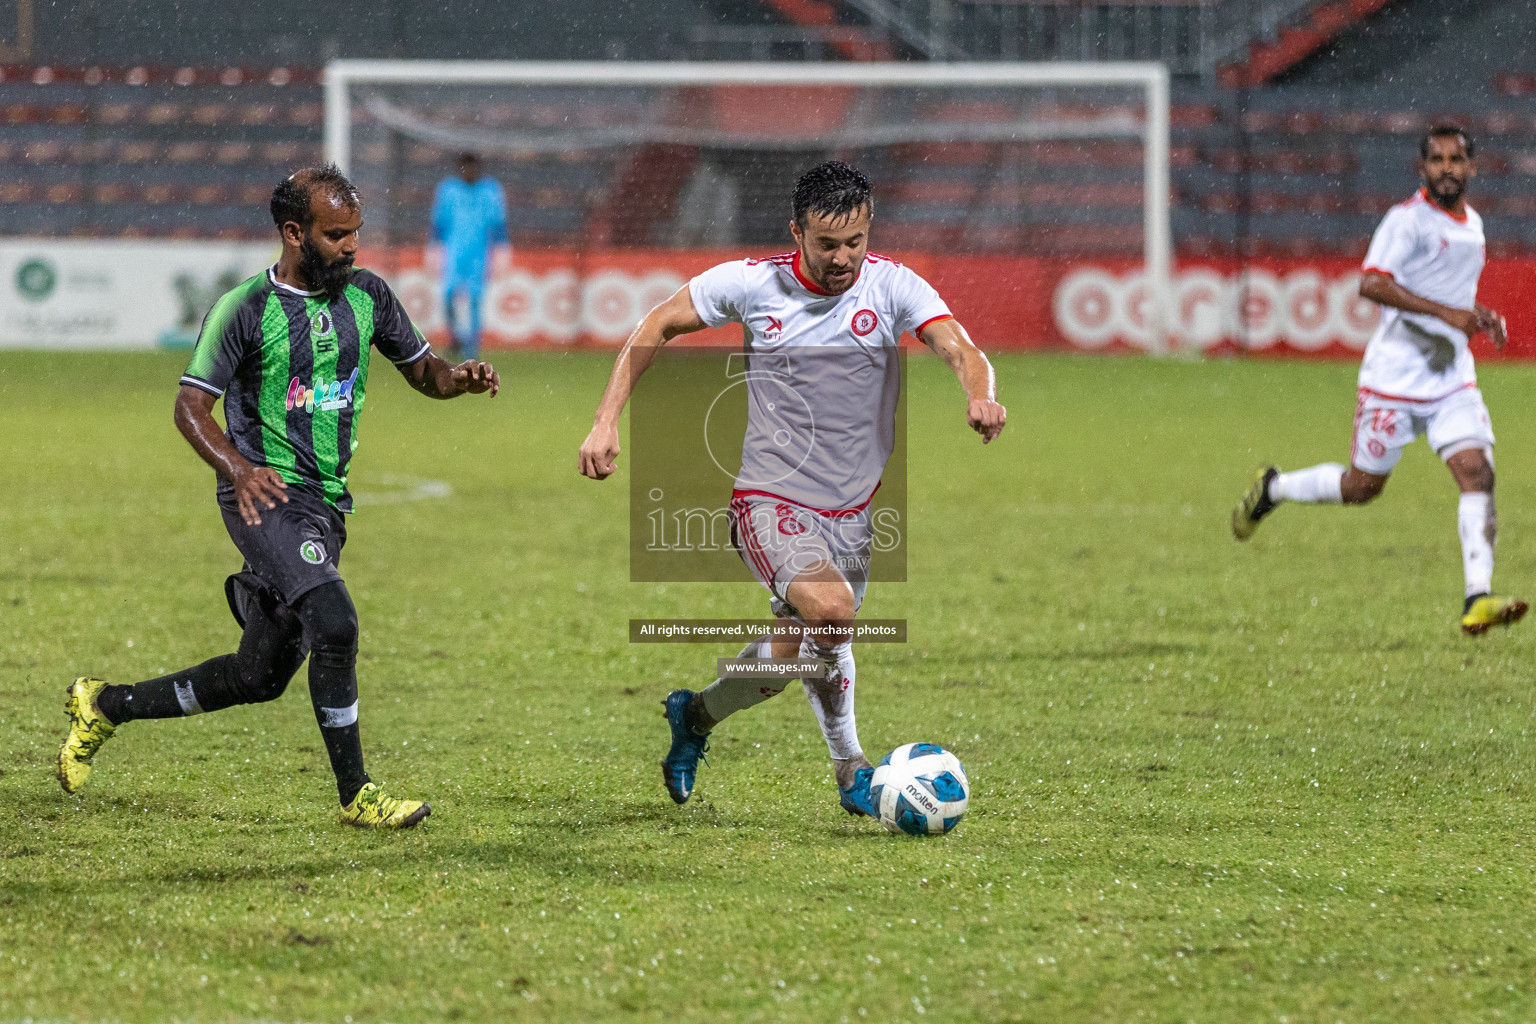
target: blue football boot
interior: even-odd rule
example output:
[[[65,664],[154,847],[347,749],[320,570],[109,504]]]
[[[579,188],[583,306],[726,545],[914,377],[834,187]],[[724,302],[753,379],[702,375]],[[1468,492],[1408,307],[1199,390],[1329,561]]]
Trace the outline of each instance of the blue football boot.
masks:
[[[671,732],[671,747],[661,763],[664,782],[671,798],[678,804],[684,804],[690,797],[693,790],[698,762],[703,758],[709,747],[708,737],[694,734],[686,724],[685,711],[695,692],[687,689],[678,689],[671,692],[664,701],[665,713]]]
[[[851,815],[878,817],[878,813],[871,799],[871,787],[874,770],[873,766],[857,770],[852,786],[839,788],[840,805]]]

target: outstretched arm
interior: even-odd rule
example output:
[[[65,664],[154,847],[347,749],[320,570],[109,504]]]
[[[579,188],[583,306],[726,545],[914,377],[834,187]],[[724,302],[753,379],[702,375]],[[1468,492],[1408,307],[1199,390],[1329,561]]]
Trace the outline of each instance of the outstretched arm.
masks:
[[[948,318],[933,322],[922,330],[920,339],[942,358],[960,380],[968,401],[967,416],[968,425],[982,437],[984,445],[1000,435],[1006,423],[1006,409],[996,401],[995,375],[988,359],[974,344],[958,321]]]
[[[578,472],[595,480],[602,480],[616,471],[615,460],[620,451],[618,435],[618,420],[633,391],[634,384],[654,360],[664,344],[678,335],[698,331],[707,326],[695,310],[688,287],[684,286],[664,302],[652,309],[631,334],[620,351],[596,413],[594,425],[579,450]]]
[[[1388,274],[1374,271],[1366,271],[1362,277],[1359,289],[1360,296],[1376,303],[1412,313],[1434,316],[1470,337],[1486,331],[1498,350],[1502,350],[1507,342],[1507,332],[1504,318],[1492,309],[1476,304],[1469,310],[1448,306],[1423,297],[1403,287]]]
[[[476,360],[468,360],[456,365],[450,364],[430,352],[422,358],[401,367],[401,371],[413,388],[430,398],[449,399],[464,394],[478,394],[488,392],[493,398],[499,391],[499,375],[490,364]]]
[[[218,397],[195,386],[182,384],[175,404],[174,419],[178,429],[201,458],[232,484],[240,516],[249,526],[261,525],[260,508],[274,509],[279,501],[287,503],[286,484],[273,469],[253,465],[238,452],[213,417],[211,412]]]

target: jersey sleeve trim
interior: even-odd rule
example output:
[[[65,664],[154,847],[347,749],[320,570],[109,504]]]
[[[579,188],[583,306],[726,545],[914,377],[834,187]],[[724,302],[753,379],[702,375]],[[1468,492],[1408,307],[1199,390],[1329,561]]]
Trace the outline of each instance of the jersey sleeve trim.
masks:
[[[406,366],[415,363],[430,353],[431,349],[429,344],[423,342],[422,347],[416,353],[405,359],[393,361],[395,366]]]
[[[752,265],[752,261],[729,261],[714,266],[691,278],[687,285],[689,299],[695,315],[709,328],[718,328],[730,323],[743,323],[748,289],[744,279],[746,268]]]
[[[184,385],[191,386],[217,397],[221,397],[224,391],[207,382],[188,374],[183,374],[180,379],[180,383]]]
[[[922,331],[934,323],[945,320],[955,320],[953,313],[944,313],[930,318],[913,329],[914,336],[920,336]]]
[[[1372,265],[1367,265],[1362,267],[1362,273],[1372,273],[1384,276],[1396,282],[1396,276],[1390,271],[1383,268]]]

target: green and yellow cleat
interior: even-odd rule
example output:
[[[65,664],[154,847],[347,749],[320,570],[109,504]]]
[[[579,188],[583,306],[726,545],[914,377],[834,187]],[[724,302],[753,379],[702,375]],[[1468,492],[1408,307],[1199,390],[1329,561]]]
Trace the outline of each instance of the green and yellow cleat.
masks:
[[[1496,625],[1509,626],[1520,620],[1528,610],[1528,604],[1525,600],[1489,595],[1480,595],[1469,600],[1461,621],[1462,632],[1476,637]]]
[[[1268,489],[1270,481],[1279,474],[1278,468],[1272,465],[1259,468],[1255,478],[1232,511],[1231,524],[1233,535],[1238,541],[1246,541],[1254,534],[1260,521],[1273,511],[1277,504],[1269,496]]]
[[[376,783],[368,782],[356,795],[351,803],[342,809],[341,818],[344,823],[365,827],[403,829],[413,827],[431,814],[430,805],[420,801],[401,800],[386,795]]]
[[[75,794],[84,786],[90,775],[94,756],[115,731],[115,726],[96,708],[96,697],[107,684],[104,680],[80,676],[66,691],[65,709],[70,719],[70,728],[58,755],[56,775],[66,794]]]

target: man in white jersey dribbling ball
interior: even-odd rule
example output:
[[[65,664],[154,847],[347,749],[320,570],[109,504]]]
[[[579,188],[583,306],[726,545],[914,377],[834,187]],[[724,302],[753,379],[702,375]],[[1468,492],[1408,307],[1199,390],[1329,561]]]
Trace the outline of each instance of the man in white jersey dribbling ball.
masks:
[[[931,286],[899,262],[867,252],[874,203],[867,178],[848,164],[831,160],[803,174],[794,188],[790,229],[797,249],[783,255],[723,263],[701,274],[646,316],[620,351],[591,430],[580,449],[579,472],[598,481],[613,473],[619,449],[617,422],[637,379],[672,337],[734,322],[743,325],[749,363],[746,434],[730,507],[732,543],[754,576],[770,591],[778,628],[746,645],[741,658],[810,659],[820,666],[802,681],[833,758],[841,805],[852,814],[874,815],[869,796],[872,769],[859,744],[854,717],[855,667],[850,630],[866,590],[872,537],[869,505],[893,448],[900,377],[898,350],[902,334],[911,332],[945,360],[965,389],[968,425],[990,443],[1004,428],[1007,411],[997,403],[992,368]],[[782,692],[784,679],[720,678],[703,691],[675,690],[664,701],[673,742],[662,764],[664,782],[675,803],[688,801],[709,733],[722,719]]]
[[[1404,447],[1421,434],[1445,462],[1460,489],[1458,523],[1465,573],[1465,598],[1460,627],[1470,635],[1480,635],[1495,625],[1511,625],[1527,613],[1527,602],[1491,593],[1496,522],[1491,420],[1477,384],[1469,340],[1484,331],[1501,351],[1507,340],[1504,317],[1476,302],[1477,285],[1486,257],[1481,217],[1464,201],[1468,183],[1475,174],[1473,141],[1459,127],[1432,128],[1419,145],[1424,187],[1388,212],[1373,237],[1364,262],[1360,295],[1382,305],[1381,321],[1369,342],[1360,369],[1349,468],[1331,462],[1284,474],[1273,466],[1264,467],[1232,513],[1232,529],[1238,540],[1251,538],[1259,523],[1282,502],[1365,504],[1380,494]]]

